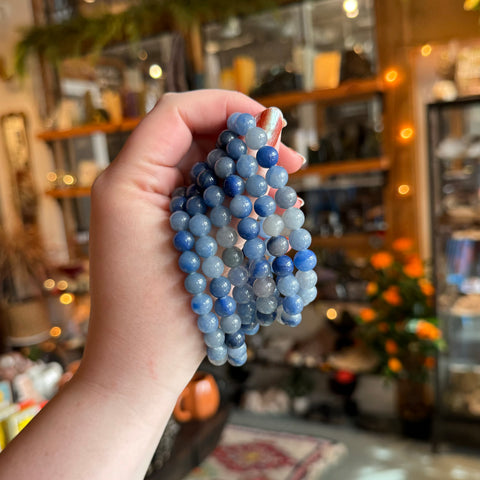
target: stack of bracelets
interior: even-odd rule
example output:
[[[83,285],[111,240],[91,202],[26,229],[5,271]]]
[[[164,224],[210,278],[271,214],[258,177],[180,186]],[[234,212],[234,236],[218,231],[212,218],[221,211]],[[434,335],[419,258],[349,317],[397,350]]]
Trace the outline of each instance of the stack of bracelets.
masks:
[[[195,163],[190,172],[191,186],[177,188],[172,195],[170,224],[175,233],[174,246],[180,252],[179,267],[186,274],[185,289],[192,294],[191,308],[198,317],[197,326],[204,336],[209,361],[216,366],[228,362],[234,366],[241,366],[248,360],[245,336],[257,333],[260,326],[269,326],[275,321],[295,328],[301,321],[303,307],[315,299],[317,275],[314,270],[317,260],[313,251],[308,248],[312,242],[310,233],[302,228],[305,218],[303,213],[297,206],[297,195],[294,189],[287,186],[288,172],[277,164],[279,156],[273,145],[278,145],[284,122],[281,110],[269,107],[256,118],[247,113],[234,113],[228,118],[227,127],[218,137],[216,147],[208,155],[205,162]],[[286,254],[291,250],[297,251],[294,256]]]

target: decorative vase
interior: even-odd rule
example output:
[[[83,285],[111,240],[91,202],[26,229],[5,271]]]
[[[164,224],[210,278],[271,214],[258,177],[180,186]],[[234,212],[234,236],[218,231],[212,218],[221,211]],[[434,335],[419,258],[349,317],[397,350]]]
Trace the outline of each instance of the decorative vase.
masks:
[[[433,396],[431,387],[429,383],[405,378],[407,379],[399,379],[397,383],[397,409],[402,435],[410,438],[421,439],[427,439],[431,436],[433,405]]]

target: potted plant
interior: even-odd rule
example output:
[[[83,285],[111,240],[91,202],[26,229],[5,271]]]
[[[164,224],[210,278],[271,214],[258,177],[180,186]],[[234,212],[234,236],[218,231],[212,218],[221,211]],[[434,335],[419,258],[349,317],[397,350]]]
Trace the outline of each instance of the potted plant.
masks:
[[[0,227],[0,277],[1,299],[0,309],[2,322],[9,345],[21,346],[39,343],[49,337],[50,322],[45,298],[43,294],[43,283],[47,277],[47,259],[38,230],[34,225],[24,225],[23,228],[15,228],[12,234],[8,234]]]
[[[367,291],[369,306],[360,310],[358,318],[358,335],[365,345],[375,353],[378,360],[376,368],[378,372],[388,379],[396,381],[398,396],[398,411],[404,432],[416,436],[427,436],[432,407],[432,398],[429,387],[430,374],[435,365],[436,353],[444,347],[444,341],[435,317],[433,299],[434,289],[426,275],[423,262],[413,250],[413,242],[407,238],[399,238],[392,244],[392,251],[380,251],[371,256],[369,264]]]

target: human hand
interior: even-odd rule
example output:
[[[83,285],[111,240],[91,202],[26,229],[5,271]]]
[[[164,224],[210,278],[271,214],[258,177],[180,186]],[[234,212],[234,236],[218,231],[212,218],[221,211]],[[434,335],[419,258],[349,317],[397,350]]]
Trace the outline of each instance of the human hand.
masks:
[[[185,275],[178,267],[178,254],[172,244],[173,233],[169,225],[169,197],[177,186],[188,184],[188,172],[194,163],[205,160],[207,153],[214,148],[217,136],[225,127],[228,116],[238,111],[256,115],[265,108],[242,94],[227,91],[205,90],[178,94],[167,94],[135,130],[117,158],[100,176],[93,186],[90,247],[92,311],[88,342],[81,369],[97,382],[113,388],[120,386],[145,391],[179,394],[198,366],[205,354],[202,338],[196,327],[196,319],[190,308],[190,296],[183,287]],[[290,172],[298,170],[304,158],[281,144],[280,149],[280,163]]]

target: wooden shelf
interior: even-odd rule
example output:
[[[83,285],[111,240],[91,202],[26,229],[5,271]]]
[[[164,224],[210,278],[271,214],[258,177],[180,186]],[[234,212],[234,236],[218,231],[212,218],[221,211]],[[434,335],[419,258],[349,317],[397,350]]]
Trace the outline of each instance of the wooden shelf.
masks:
[[[96,133],[106,133],[125,132],[133,130],[137,126],[141,119],[142,118],[126,118],[120,123],[101,123],[81,125],[70,129],[54,130],[49,130],[38,133],[37,138],[47,141],[61,140],[76,137],[87,136]]]
[[[61,188],[46,190],[46,194],[50,196],[58,199],[65,198],[89,197],[91,192],[91,187],[65,187]]]
[[[390,167],[390,160],[386,157],[381,157],[377,158],[371,158],[348,160],[340,162],[330,163],[311,165],[292,174],[292,179],[296,179],[313,175],[324,177],[336,175],[343,175],[376,171],[387,171]]]
[[[270,95],[256,98],[256,100],[268,107],[275,106],[280,108],[291,107],[302,103],[315,102],[327,104],[342,102],[361,99],[385,91],[385,84],[381,78],[373,77],[375,78],[351,80],[346,81],[341,84],[337,88],[308,91],[293,91],[277,93]]]

